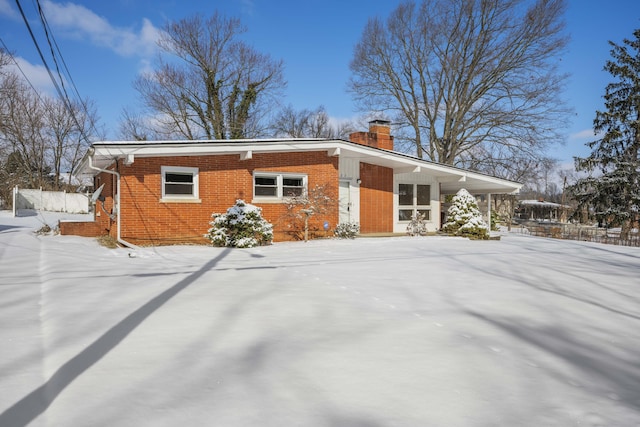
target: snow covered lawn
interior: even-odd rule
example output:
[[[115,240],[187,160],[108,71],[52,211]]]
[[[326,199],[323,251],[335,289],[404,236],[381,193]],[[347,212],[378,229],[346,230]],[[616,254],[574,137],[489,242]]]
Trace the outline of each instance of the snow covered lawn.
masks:
[[[472,241],[456,238],[410,237],[280,243],[250,250],[189,246],[147,248],[137,251],[103,248],[92,239],[69,236],[37,236],[32,232],[61,214],[14,218],[4,210],[0,215],[0,426],[545,426],[639,426],[640,415],[640,249],[503,234],[501,241]]]

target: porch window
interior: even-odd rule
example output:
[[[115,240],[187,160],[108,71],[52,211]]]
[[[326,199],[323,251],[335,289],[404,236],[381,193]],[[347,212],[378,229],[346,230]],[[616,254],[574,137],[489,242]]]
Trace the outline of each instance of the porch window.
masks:
[[[398,204],[399,208],[398,213],[398,217],[399,221],[410,221],[413,215],[420,213],[424,216],[424,220],[429,221],[431,214],[431,209],[430,205],[431,197],[431,190],[430,185],[416,184],[399,184],[398,191]]]
[[[300,174],[272,173],[256,172],[254,175],[254,198],[258,199],[273,200],[281,200],[288,197],[299,196],[306,194],[307,184],[307,176]]]
[[[193,200],[198,199],[199,195],[198,180],[198,168],[161,166],[162,182],[162,199],[178,199]]]

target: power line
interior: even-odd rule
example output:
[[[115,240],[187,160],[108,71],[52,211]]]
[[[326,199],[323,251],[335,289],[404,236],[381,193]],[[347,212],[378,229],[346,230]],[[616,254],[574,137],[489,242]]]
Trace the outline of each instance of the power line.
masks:
[[[40,96],[39,92],[32,83],[20,65],[17,61],[14,56],[9,50],[7,46],[2,38],[0,38],[0,43],[3,47],[5,51],[9,56],[20,72],[25,80],[33,90],[38,98],[42,101],[43,101],[41,97]]]
[[[39,0],[36,0],[37,7],[42,25],[44,29],[46,38],[49,45],[53,60],[55,64],[57,73],[60,79],[61,85],[64,91],[65,96],[68,100],[68,94],[64,85],[64,79],[61,74],[55,52],[56,50],[66,71],[66,75],[69,80],[80,103],[82,103],[82,99],[72,78],[63,56],[47,21]],[[55,51],[53,50],[55,45]]]
[[[68,111],[77,127],[78,131],[88,144],[90,140],[80,125],[65,88],[61,89],[49,65],[46,60],[22,7],[19,0],[15,0],[20,13],[43,64],[63,104]],[[62,84],[63,78],[59,70],[52,44],[48,36],[47,30],[45,27],[45,33],[47,33],[47,41],[51,50],[54,62],[56,65],[57,72]],[[38,7],[42,16],[44,15],[38,1]],[[85,113],[88,113],[84,104],[80,99],[80,103],[85,109]]]
[[[20,4],[19,0],[16,0],[16,4],[30,35],[43,64],[48,73],[51,80],[59,96],[63,98],[63,94],[60,88],[56,79],[55,79],[38,43],[22,7]]]

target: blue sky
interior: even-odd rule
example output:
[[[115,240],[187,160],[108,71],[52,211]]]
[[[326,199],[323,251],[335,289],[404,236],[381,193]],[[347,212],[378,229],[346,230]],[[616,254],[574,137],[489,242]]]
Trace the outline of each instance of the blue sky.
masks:
[[[207,16],[216,10],[228,16],[239,17],[248,30],[244,38],[258,50],[284,62],[288,84],[283,104],[291,104],[298,109],[324,106],[329,115],[337,119],[355,118],[358,114],[346,88],[354,45],[358,42],[368,18],[375,16],[385,17],[398,5],[399,1],[343,0],[326,0],[321,2],[304,0],[195,0],[191,1],[159,0],[62,1],[40,0],[49,24],[80,95],[94,100],[109,138],[117,138],[117,127],[122,107],[137,107],[137,95],[131,84],[140,72],[150,67],[156,54],[155,42],[159,29],[169,20],[176,20],[199,12]],[[592,124],[596,109],[602,109],[604,91],[610,76],[602,70],[610,52],[609,39],[619,44],[640,26],[640,2],[636,0],[569,0],[566,20],[571,42],[562,59],[563,71],[571,74],[564,96],[575,111],[570,125],[566,130],[566,144],[550,151],[551,155],[567,165],[572,164],[572,156],[585,156],[590,151],[584,144],[593,138]],[[0,38],[15,55],[24,71],[35,86],[53,93],[52,86],[16,5],[16,0],[0,0]],[[35,8],[35,0],[19,0],[43,50],[48,47]],[[53,65],[45,49],[45,58]]]

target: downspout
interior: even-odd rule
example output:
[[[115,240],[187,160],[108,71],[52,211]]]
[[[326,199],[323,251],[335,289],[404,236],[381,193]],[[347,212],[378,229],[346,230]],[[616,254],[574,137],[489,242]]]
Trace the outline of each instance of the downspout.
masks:
[[[120,174],[115,171],[106,169],[102,169],[92,164],[92,157],[95,151],[92,147],[88,155],[89,168],[93,170],[110,174],[115,175],[117,184],[116,188],[117,200],[114,196],[114,206],[116,206],[117,220],[117,242],[129,248],[134,250],[139,249],[139,247],[126,241],[121,238],[121,219],[120,198]]]

